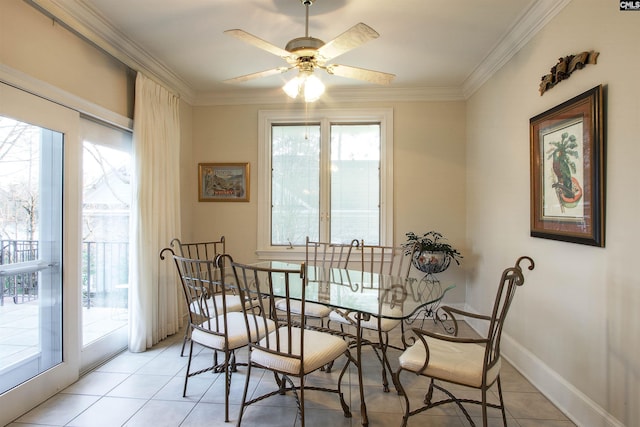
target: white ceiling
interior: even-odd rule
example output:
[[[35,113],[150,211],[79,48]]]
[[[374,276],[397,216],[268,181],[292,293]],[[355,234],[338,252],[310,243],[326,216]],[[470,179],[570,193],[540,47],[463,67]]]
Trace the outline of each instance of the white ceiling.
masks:
[[[396,74],[394,81],[382,90],[377,85],[330,75],[321,70],[315,71],[327,86],[327,96],[346,94],[352,97],[372,91],[406,99],[422,98],[465,99],[569,1],[551,0],[315,0],[309,11],[309,35],[327,42],[359,22],[364,22],[376,30],[380,37],[338,57],[332,62]],[[196,104],[237,97],[283,96],[279,89],[284,82],[295,75],[295,71],[232,85],[224,83],[225,79],[286,65],[283,59],[222,33],[228,29],[240,28],[281,48],[291,39],[305,35],[305,8],[299,0],[33,0],[39,4],[53,3],[82,26],[86,27],[125,54],[124,61],[137,68],[141,67]]]

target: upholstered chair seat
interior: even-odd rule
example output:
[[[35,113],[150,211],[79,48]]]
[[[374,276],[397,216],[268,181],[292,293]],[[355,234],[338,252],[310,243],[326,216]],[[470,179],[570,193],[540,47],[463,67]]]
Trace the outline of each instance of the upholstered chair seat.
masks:
[[[347,343],[339,337],[325,333],[307,329],[304,332],[304,352],[300,352],[300,335],[304,331],[300,328],[292,328],[291,350],[289,346],[288,334],[287,328],[280,328],[279,333],[274,332],[270,333],[268,338],[264,338],[258,343],[261,347],[273,350],[280,347],[280,353],[276,354],[262,350],[258,347],[251,354],[252,362],[263,367],[292,375],[301,372],[307,374],[316,370],[336,359],[347,351]],[[304,366],[301,366],[301,361],[299,357],[287,357],[281,353],[291,353],[297,356],[304,354]]]
[[[473,343],[465,343],[448,341],[426,337],[429,350],[429,362],[426,368],[422,370],[426,357],[426,350],[422,341],[418,341],[406,350],[399,358],[399,364],[402,369],[414,372],[418,372],[422,375],[429,377],[436,377],[442,380],[478,388],[482,385],[483,377],[485,350],[485,346]],[[487,381],[493,383],[500,371],[501,359],[497,358],[495,363],[487,372]]]
[[[412,328],[415,340],[399,357],[399,367],[395,377],[398,390],[405,400],[405,411],[402,422],[402,427],[406,426],[409,417],[438,406],[451,403],[455,403],[473,427],[475,424],[465,406],[469,404],[481,406],[483,426],[488,427],[487,407],[501,410],[503,425],[507,427],[506,412],[501,388],[500,371],[502,362],[500,345],[503,326],[517,287],[522,286],[525,280],[520,263],[526,260],[529,264],[529,270],[533,270],[534,262],[530,257],[524,256],[517,259],[514,267],[506,268],[503,272],[498,286],[491,315],[471,312],[448,306],[439,307],[445,313],[441,318],[453,323],[452,329],[453,335],[440,334],[418,328]],[[429,378],[429,389],[416,408],[412,409],[410,399],[402,383],[402,372],[406,372]],[[466,337],[458,336],[459,322],[464,319],[487,325],[487,331],[478,337]],[[449,384],[463,385],[480,390],[481,399],[460,398],[447,388]],[[489,403],[487,393],[496,384],[499,403]],[[444,397],[433,401],[435,389],[444,393]]]

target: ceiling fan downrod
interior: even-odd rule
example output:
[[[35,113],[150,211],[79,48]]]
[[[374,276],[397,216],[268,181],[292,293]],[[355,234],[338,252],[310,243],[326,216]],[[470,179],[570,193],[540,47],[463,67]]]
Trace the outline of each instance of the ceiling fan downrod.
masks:
[[[305,21],[305,37],[309,37],[308,29],[309,17],[309,7],[313,4],[313,0],[300,0],[303,5],[305,5],[306,14]]]
[[[285,50],[292,53],[296,53],[300,57],[307,57],[312,60],[317,50],[325,44],[322,40],[309,36],[309,6],[312,5],[314,0],[299,0],[305,7],[306,12],[305,25],[305,36],[296,38],[289,41],[285,47]]]

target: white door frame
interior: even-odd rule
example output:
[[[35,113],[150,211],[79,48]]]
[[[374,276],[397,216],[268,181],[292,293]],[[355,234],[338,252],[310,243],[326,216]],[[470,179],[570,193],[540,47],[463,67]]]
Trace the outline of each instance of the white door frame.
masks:
[[[60,132],[64,134],[64,147],[63,214],[62,257],[63,261],[62,318],[63,329],[62,340],[62,362],[50,369],[23,383],[0,396],[0,405],[3,409],[0,416],[0,425],[6,424],[77,380],[80,372],[80,263],[80,212],[79,203],[81,191],[81,180],[68,178],[80,175],[81,144],[79,142],[79,113],[3,83],[0,83],[0,114],[28,123]]]

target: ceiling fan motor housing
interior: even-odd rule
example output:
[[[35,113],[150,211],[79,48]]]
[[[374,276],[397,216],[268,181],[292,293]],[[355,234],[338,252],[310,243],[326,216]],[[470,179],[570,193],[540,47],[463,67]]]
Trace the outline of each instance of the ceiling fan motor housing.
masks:
[[[325,44],[322,40],[312,37],[301,37],[290,40],[287,44],[285,48],[288,52],[295,53],[301,56],[308,56],[312,55],[320,48]]]

